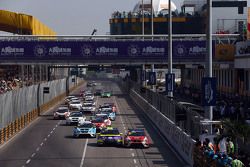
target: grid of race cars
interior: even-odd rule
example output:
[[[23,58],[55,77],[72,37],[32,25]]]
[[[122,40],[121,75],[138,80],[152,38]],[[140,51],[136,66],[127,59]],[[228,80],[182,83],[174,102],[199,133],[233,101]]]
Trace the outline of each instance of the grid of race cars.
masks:
[[[103,91],[97,88],[95,92],[93,92],[88,88],[97,85],[95,82],[91,82],[91,84],[87,83],[87,90],[82,90],[79,92],[79,96],[68,96],[65,98],[64,105],[60,106],[54,113],[54,119],[65,119],[66,125],[75,125],[72,131],[73,137],[78,138],[82,136],[87,136],[92,138],[96,138],[97,144],[98,146],[109,145],[122,146],[127,147],[138,146],[142,146],[145,148],[150,148],[150,143],[149,138],[144,129],[128,129],[124,135],[120,133],[118,128],[112,126],[112,122],[116,120],[117,110],[116,105],[112,102],[102,104],[97,107],[96,100],[96,96],[99,96],[103,98],[106,97],[108,98],[112,96],[112,92],[108,91]]]

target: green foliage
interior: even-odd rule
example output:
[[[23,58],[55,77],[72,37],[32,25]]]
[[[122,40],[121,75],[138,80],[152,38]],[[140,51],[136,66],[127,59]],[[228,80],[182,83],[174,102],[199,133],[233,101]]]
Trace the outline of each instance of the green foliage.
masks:
[[[248,142],[250,138],[250,126],[247,124],[243,122],[232,121],[228,119],[224,120],[223,119],[223,124],[226,129],[227,133],[227,135],[231,136],[235,139],[237,137],[245,138],[244,139],[244,143]]]

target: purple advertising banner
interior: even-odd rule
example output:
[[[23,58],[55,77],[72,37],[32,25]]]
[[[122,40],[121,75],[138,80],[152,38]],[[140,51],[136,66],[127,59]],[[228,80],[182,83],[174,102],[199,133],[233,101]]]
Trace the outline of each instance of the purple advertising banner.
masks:
[[[123,60],[151,60],[149,59],[167,60],[168,54],[168,45],[167,41],[99,41],[56,41],[50,40],[52,41],[0,41],[0,60],[18,61],[19,60],[26,61],[24,60],[35,61],[43,60],[50,61],[69,61],[106,60],[112,60],[116,61]],[[206,41],[173,41],[173,60],[180,61],[205,60],[206,50]]]

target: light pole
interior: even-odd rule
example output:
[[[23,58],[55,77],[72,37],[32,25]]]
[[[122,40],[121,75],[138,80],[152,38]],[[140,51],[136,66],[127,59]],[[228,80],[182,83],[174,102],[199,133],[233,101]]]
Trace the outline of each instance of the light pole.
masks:
[[[154,35],[154,24],[153,17],[154,19],[153,6],[153,0],[151,0],[151,27],[152,35]],[[153,40],[153,37],[152,38]]]
[[[207,43],[206,41],[207,49],[207,62],[206,73],[207,77],[211,78],[212,76],[212,0],[207,0],[207,32],[206,37]],[[209,120],[212,121],[213,121],[213,108],[212,106],[208,106],[206,109],[207,113],[207,116],[209,116]],[[212,135],[212,122],[210,127],[211,133]]]
[[[168,74],[171,75],[172,73],[172,17],[171,4],[171,0],[169,0],[168,3]],[[171,99],[173,96],[173,91],[169,91],[168,94],[168,95]]]
[[[144,30],[145,32],[144,27],[144,0],[142,0],[141,8],[142,12],[141,11],[142,15],[142,35],[144,35]],[[144,40],[144,37],[143,38]]]

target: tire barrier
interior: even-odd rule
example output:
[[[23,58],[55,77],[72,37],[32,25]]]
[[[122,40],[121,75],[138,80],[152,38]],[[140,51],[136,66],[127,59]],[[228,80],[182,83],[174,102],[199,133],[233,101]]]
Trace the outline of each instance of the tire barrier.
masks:
[[[20,116],[20,117],[13,121],[9,124],[1,129],[0,130],[0,145],[1,145],[7,141],[16,134],[31,123],[34,120],[38,117],[38,109],[35,109],[25,114]],[[46,103],[40,106],[40,113],[44,113],[64,99],[66,97],[66,93],[62,93]],[[82,81],[78,83],[79,84],[70,88],[70,92],[71,92],[79,88],[85,82],[83,81]]]

